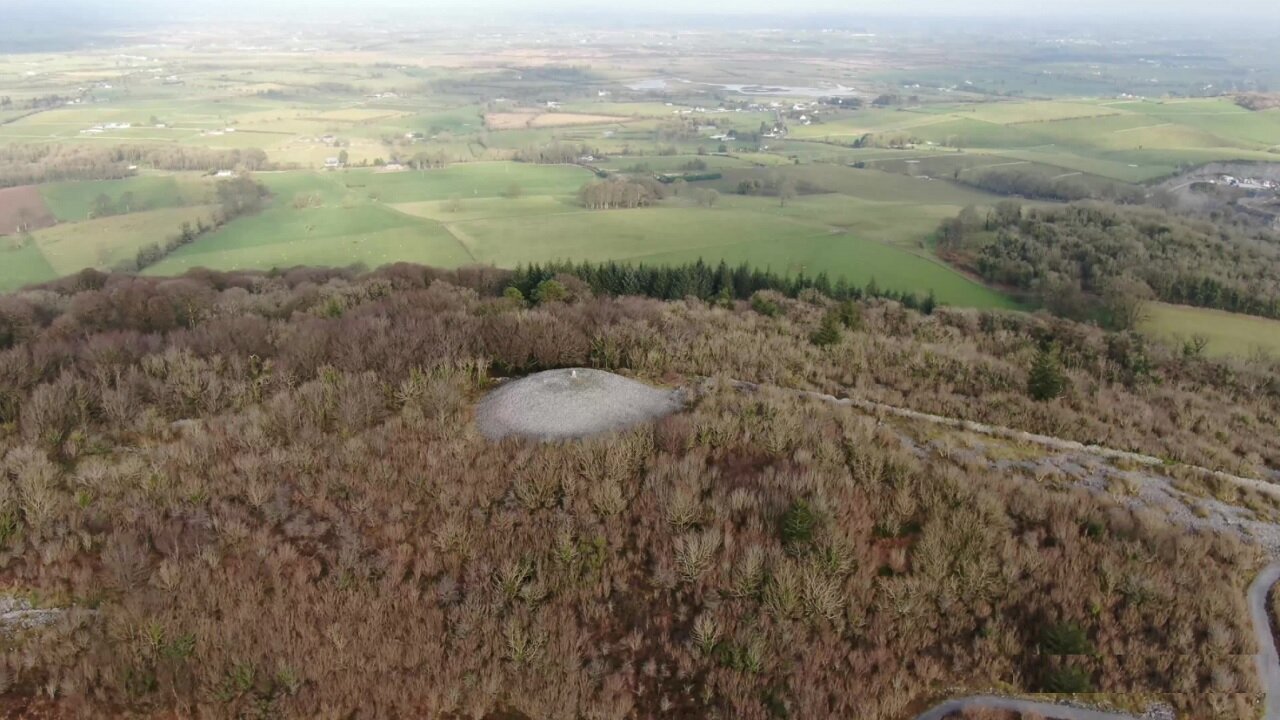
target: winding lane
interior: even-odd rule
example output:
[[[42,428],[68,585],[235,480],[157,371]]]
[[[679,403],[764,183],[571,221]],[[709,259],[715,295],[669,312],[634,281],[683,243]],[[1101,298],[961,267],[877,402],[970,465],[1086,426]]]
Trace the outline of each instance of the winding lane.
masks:
[[[1272,587],[1280,580],[1280,563],[1273,563],[1262,570],[1250,586],[1247,598],[1259,651],[1255,656],[1255,662],[1261,683],[1265,691],[1264,720],[1280,720],[1280,661],[1268,610],[1268,596]]]
[[[941,720],[951,714],[968,709],[981,709],[1011,711],[1023,713],[1033,713],[1057,720],[1135,720],[1136,716],[1039,701],[989,695],[979,695],[962,698],[947,700],[918,716],[915,720]]]

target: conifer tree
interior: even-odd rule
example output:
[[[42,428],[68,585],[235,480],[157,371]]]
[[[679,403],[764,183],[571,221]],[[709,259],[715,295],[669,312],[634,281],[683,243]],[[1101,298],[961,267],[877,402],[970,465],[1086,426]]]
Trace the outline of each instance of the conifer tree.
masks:
[[[833,310],[827,312],[824,316],[818,329],[810,337],[811,342],[815,345],[822,347],[833,345],[839,342],[841,338],[840,321],[837,312]]]
[[[1037,401],[1046,401],[1060,396],[1066,389],[1067,379],[1061,365],[1056,346],[1051,345],[1040,349],[1033,363],[1028,382],[1028,394]]]

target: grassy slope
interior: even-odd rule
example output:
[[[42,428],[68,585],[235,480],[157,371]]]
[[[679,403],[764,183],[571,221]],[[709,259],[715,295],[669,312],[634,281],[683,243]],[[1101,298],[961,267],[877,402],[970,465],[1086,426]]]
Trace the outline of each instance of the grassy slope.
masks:
[[[208,202],[212,193],[212,183],[197,177],[159,176],[140,176],[118,180],[51,183],[40,187],[46,202],[58,220],[64,222],[73,222],[88,219],[95,199],[102,193],[117,205],[125,192],[131,192],[134,197],[133,211],[177,207]]]
[[[194,207],[172,208],[114,216],[77,223],[62,224],[33,233],[37,244],[55,274],[40,279],[44,279],[76,272],[86,267],[108,267],[120,261],[132,258],[141,247],[154,242],[162,245],[170,237],[176,234],[184,221],[194,225],[200,218],[208,222],[214,209],[211,205]]]
[[[1224,99],[1179,102],[1118,102],[1062,101],[1007,102],[937,108],[929,112],[869,109],[840,115],[825,123],[791,128],[792,139],[826,139],[841,143],[870,132],[886,137],[898,135],[970,151],[1041,162],[1064,168],[1136,183],[1174,173],[1180,163],[1200,163],[1218,159],[1280,160],[1280,156],[1266,152],[1280,143],[1280,111],[1249,112]],[[921,170],[938,174],[926,164]]]
[[[579,168],[486,163],[422,172],[277,173],[260,175],[275,195],[272,206],[257,216],[240,219],[148,268],[149,274],[170,274],[201,265],[221,269],[309,264],[345,265],[358,262],[373,266],[400,259],[447,266],[486,261],[502,266],[549,259],[627,259],[672,262],[699,257],[751,262],[783,271],[845,275],[857,283],[875,279],[885,287],[917,291],[932,287],[944,301],[967,305],[1011,307],[1011,302],[930,260],[883,243],[922,249],[922,242],[940,219],[952,215],[963,203],[987,201],[990,197],[948,184],[839,167],[786,168],[786,172],[863,196],[809,195],[781,208],[775,199],[725,196],[719,208],[691,208],[681,199],[640,211],[585,212],[569,198],[589,174]],[[294,198],[315,196],[321,207],[295,208]],[[529,193],[518,198],[501,197],[514,182]],[[925,198],[934,202],[902,202],[903,197]],[[459,196],[457,211],[445,198]]]
[[[32,283],[50,279],[58,275],[33,241],[19,249],[14,249],[6,244],[0,244],[0,292],[13,290]]]
[[[217,232],[179,250],[148,270],[148,274],[172,274],[200,266],[220,269],[257,268],[311,264],[343,266],[359,262],[373,267],[400,259],[449,267],[464,264],[470,260],[463,248],[437,223],[407,215],[388,207],[368,203],[348,206],[338,205],[300,210],[277,206],[255,216],[235,221]]]
[[[593,176],[588,170],[574,166],[546,165],[495,162],[459,164],[437,170],[379,173],[368,171],[354,171],[335,175],[336,179],[352,191],[365,196],[376,194],[378,200],[389,203],[397,203],[427,200],[442,200],[454,195],[464,198],[502,196],[514,185],[519,187],[521,193],[531,195],[555,195],[572,194]]]
[[[782,272],[828,273],[861,284],[874,279],[883,287],[915,291],[932,288],[943,302],[980,307],[1016,307],[1011,301],[932,260],[880,242],[799,221],[782,213],[751,212],[735,202],[714,209],[667,207],[461,222],[456,226],[477,259],[503,265],[551,259],[628,260],[652,263],[675,263],[694,260],[744,262]],[[791,207],[797,215],[804,214],[804,206]]]
[[[1211,355],[1246,355],[1259,350],[1280,355],[1280,321],[1257,317],[1229,313],[1217,310],[1159,303],[1153,303],[1150,308],[1148,318],[1142,325],[1143,330],[1162,337],[1187,339],[1194,335],[1201,335],[1209,340],[1205,351]]]

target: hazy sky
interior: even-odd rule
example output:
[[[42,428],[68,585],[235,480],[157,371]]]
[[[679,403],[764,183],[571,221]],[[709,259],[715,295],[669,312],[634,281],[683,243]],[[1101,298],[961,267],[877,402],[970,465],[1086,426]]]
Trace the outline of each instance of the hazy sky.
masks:
[[[1070,0],[1066,2],[1048,2],[1041,0],[786,0],[732,0],[728,2],[689,2],[685,0],[647,0],[639,6],[651,10],[707,13],[741,11],[776,13],[794,13],[815,12],[850,14],[873,13],[879,15],[971,15],[975,16],[1012,15],[1028,16],[1062,14],[1122,13],[1127,14],[1227,14],[1241,17],[1264,14],[1274,17],[1280,15],[1280,3],[1275,0],[1222,0],[1215,2],[1200,0]],[[464,5],[566,8],[600,7],[600,3],[589,0],[475,0]]]
[[[8,12],[14,19],[29,14],[93,21],[155,19],[215,15],[235,19],[250,15],[298,16],[306,19],[347,18],[374,10],[410,9],[415,16],[452,16],[460,14],[498,21],[518,17],[581,12],[599,17],[607,13],[616,17],[639,16],[747,14],[797,18],[817,14],[850,17],[882,16],[955,16],[1024,18],[1047,17],[1098,18],[1121,16],[1163,22],[1185,18],[1212,18],[1238,23],[1247,28],[1259,29],[1259,23],[1280,23],[1280,0],[1070,0],[1055,2],[1036,0],[713,0],[698,2],[686,0],[645,0],[633,3],[605,3],[595,0],[178,0],[0,0],[0,33]]]

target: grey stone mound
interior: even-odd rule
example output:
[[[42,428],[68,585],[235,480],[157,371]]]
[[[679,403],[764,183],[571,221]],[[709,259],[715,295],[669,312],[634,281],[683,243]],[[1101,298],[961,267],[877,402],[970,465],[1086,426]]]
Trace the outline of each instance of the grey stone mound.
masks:
[[[624,429],[669,415],[683,407],[682,394],[678,391],[660,389],[611,373],[593,369],[575,368],[542,372],[512,381],[489,393],[478,405],[476,415],[478,430],[491,441],[513,436],[547,440],[571,439]]]

